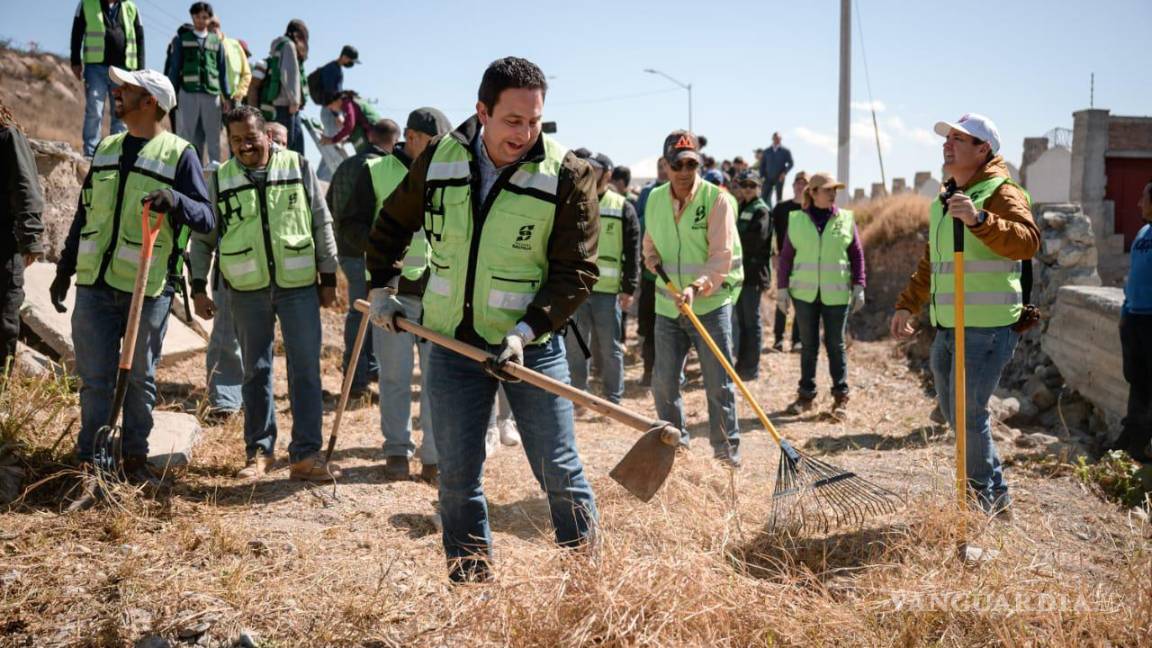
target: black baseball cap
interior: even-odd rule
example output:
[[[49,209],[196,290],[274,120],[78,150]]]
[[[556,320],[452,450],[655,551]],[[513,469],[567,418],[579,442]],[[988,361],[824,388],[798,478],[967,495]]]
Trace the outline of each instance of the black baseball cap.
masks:
[[[432,107],[422,107],[414,110],[408,116],[406,128],[433,136],[445,134],[451,130],[451,123],[442,111]]]
[[[752,169],[748,169],[739,173],[735,178],[736,184],[754,184],[758,186],[762,185],[762,180],[758,173]]]
[[[348,57],[352,60],[353,65],[360,63],[358,55],[358,50],[354,47],[350,45],[345,45],[342,49],[340,55]]]
[[[664,143],[663,156],[670,165],[682,159],[692,159],[699,163],[703,162],[699,153],[700,143],[696,135],[686,130],[676,130],[667,136]]]

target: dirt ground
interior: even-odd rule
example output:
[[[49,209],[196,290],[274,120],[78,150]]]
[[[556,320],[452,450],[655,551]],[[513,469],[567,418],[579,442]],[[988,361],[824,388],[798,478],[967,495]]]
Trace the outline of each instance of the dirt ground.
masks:
[[[761,379],[751,388],[784,434],[800,448],[896,491],[902,508],[895,514],[825,535],[786,539],[766,531],[779,453],[745,405],[740,406],[744,467],[734,473],[712,461],[707,443],[707,414],[699,371],[690,365],[686,410],[693,449],[679,459],[665,488],[647,505],[632,498],[607,475],[639,434],[609,420],[584,415],[576,424],[579,447],[601,514],[598,550],[581,555],[555,548],[545,501],[519,448],[501,448],[487,463],[484,476],[497,559],[494,584],[451,588],[433,515],[436,491],[423,483],[384,481],[378,413],[374,405],[347,412],[335,457],[345,470],[339,484],[309,485],[288,481],[286,465],[255,484],[232,477],[243,462],[241,421],[206,429],[191,466],[166,500],[68,515],[47,501],[0,514],[0,646],[120,646],[155,636],[187,644],[232,646],[244,632],[266,646],[608,645],[715,646],[778,645],[1148,645],[1152,640],[1152,527],[1141,517],[1089,494],[1058,462],[1009,463],[1006,473],[1016,501],[1013,521],[989,521],[953,510],[952,437],[928,421],[932,403],[891,342],[859,342],[850,349],[851,419],[837,424],[820,413],[793,420],[780,414],[795,392],[799,355],[764,353]],[[159,373],[164,408],[191,408],[203,397],[201,360],[191,360]],[[630,346],[625,406],[655,417],[651,396],[640,386],[637,350]],[[279,455],[285,456],[290,421],[281,356],[278,360]],[[339,394],[339,338],[327,335],[324,390]],[[997,552],[993,560],[972,564],[956,556],[961,540]],[[327,313],[326,331],[338,330],[339,315]],[[818,401],[822,412],[832,403],[825,392]],[[826,392],[827,371],[822,362],[819,381]]]

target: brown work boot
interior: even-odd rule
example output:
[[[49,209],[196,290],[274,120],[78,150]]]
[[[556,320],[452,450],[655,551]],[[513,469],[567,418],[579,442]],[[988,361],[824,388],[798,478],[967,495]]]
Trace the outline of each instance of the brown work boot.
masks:
[[[245,467],[239,471],[236,476],[242,479],[257,479],[270,472],[275,461],[274,455],[270,454],[259,453],[252,457],[247,459]]]
[[[419,477],[419,481],[435,486],[438,485],[438,464],[423,464]]]
[[[326,463],[319,453],[315,453],[291,464],[290,471],[290,479],[305,481],[330,481],[341,476],[340,468],[335,463]]]
[[[410,479],[410,468],[408,458],[404,456],[387,456],[384,472],[384,476],[387,481],[405,481]]]
[[[806,397],[802,395],[797,397],[798,398],[785,409],[785,414],[791,416],[796,416],[811,411],[814,406],[814,397]]]
[[[830,416],[837,421],[842,422],[846,421],[848,417],[848,410],[847,405],[850,399],[848,394],[844,393],[842,394],[834,394],[834,401],[830,412]]]

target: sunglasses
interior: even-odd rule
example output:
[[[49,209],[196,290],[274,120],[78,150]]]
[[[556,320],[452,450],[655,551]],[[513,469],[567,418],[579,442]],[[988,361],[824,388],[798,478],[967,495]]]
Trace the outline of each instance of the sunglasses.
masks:
[[[694,160],[685,160],[674,162],[670,165],[671,170],[678,172],[684,170],[695,170],[699,168],[699,163]]]

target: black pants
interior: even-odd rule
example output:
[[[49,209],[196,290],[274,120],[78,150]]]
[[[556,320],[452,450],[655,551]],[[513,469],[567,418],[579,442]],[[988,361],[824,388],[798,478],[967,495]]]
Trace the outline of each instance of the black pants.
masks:
[[[654,331],[655,319],[655,304],[656,288],[654,280],[643,277],[641,279],[637,321],[638,335],[643,337],[642,350],[643,370],[645,374],[651,374],[654,365],[655,353]]]
[[[21,255],[17,254],[5,259],[0,269],[0,374],[7,366],[10,358],[15,356],[16,344],[20,329],[20,308],[24,300],[23,281],[23,260]]]
[[[1121,317],[1120,334],[1124,377],[1130,385],[1126,416],[1122,423],[1122,431],[1115,447],[1127,451],[1135,457],[1140,458],[1152,437],[1152,315],[1142,315],[1126,314]]]

